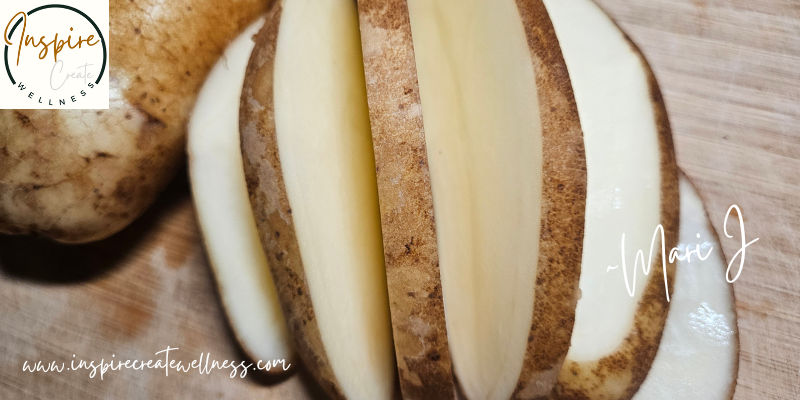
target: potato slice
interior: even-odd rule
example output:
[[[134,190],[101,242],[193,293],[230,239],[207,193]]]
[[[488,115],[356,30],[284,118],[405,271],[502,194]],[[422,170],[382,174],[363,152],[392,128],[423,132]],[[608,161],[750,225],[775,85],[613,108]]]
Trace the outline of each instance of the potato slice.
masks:
[[[265,25],[256,39],[256,48],[250,60],[242,94],[240,120],[241,142],[250,198],[259,231],[278,290],[280,300],[297,350],[310,371],[333,398],[390,399],[395,391],[395,369],[374,164],[356,8],[351,0],[293,0],[275,2]]]
[[[540,0],[500,1],[458,0],[358,1],[376,162],[393,327],[402,391],[406,398],[451,398],[450,365],[466,398],[535,398],[549,393],[568,348],[576,301],[584,220],[586,171],[581,132],[570,84],[554,32]]]
[[[727,265],[716,233],[707,218],[701,198],[687,177],[680,174],[680,232],[678,248],[682,257],[689,250],[699,249],[703,258],[711,250],[709,258],[700,261],[695,253],[687,260],[677,260],[674,292],[671,298],[670,309],[657,355],[644,382],[633,398],[637,400],[670,400],[675,398],[690,400],[727,400],[733,396],[738,368],[738,337],[733,286],[727,283],[725,276]]]
[[[263,18],[250,26],[231,44],[211,71],[200,93],[189,123],[188,146],[188,164],[195,207],[209,260],[216,279],[220,296],[233,331],[242,348],[254,362],[265,361],[261,364],[283,361],[265,372],[272,374],[284,373],[294,362],[289,336],[277,297],[277,293],[259,238],[249,200],[242,163],[239,133],[239,108],[242,84],[248,61],[254,45],[252,38],[264,24]]]
[[[648,261],[651,269],[649,276],[643,275],[640,264],[634,280],[634,256],[639,248],[647,256],[656,226],[664,225],[666,250],[677,243],[679,208],[677,170],[667,116],[656,81],[645,60],[636,48],[592,0],[544,0],[554,25],[571,78],[585,139],[588,174],[587,212],[580,286],[583,295],[578,303],[571,348],[559,378],[556,394],[562,398],[630,399],[644,379],[657,351],[668,309],[660,250]],[[634,295],[630,297],[620,268],[609,271],[607,267],[621,265],[620,240],[624,232],[627,272]],[[666,279],[671,287],[675,266],[667,264]],[[661,250],[660,238],[655,248]]]

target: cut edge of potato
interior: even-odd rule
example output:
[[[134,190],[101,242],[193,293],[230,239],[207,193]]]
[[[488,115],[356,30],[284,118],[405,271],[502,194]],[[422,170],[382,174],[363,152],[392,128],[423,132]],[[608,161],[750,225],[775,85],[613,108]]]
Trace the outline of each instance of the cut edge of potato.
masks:
[[[681,172],[679,177],[681,202],[680,241],[681,256],[685,257],[687,251],[698,249],[705,258],[710,256],[706,253],[711,251],[710,258],[701,261],[696,253],[689,261],[678,260],[677,264],[674,290],[667,319],[659,349],[646,378],[633,398],[635,400],[667,400],[675,398],[705,400],[724,400],[733,398],[735,392],[739,361],[739,346],[734,289],[725,279],[726,262],[718,236],[708,218],[701,197],[690,180]]]
[[[249,64],[241,100],[240,126],[244,163],[251,203],[288,325],[298,351],[308,369],[332,398],[391,398],[396,390],[395,367],[383,257],[374,169],[355,4],[347,0],[318,2],[275,2],[266,24],[256,39],[256,47]]]
[[[262,18],[249,26],[228,47],[222,57],[212,69],[200,92],[189,124],[187,142],[188,164],[196,214],[221,301],[234,336],[245,354],[255,362],[262,361],[270,363],[269,374],[284,374],[294,363],[294,357],[283,316],[278,303],[277,293],[258,235],[249,201],[242,164],[238,123],[241,86],[248,61],[254,45],[252,37],[265,22]],[[280,361],[284,362],[273,367],[271,363]]]
[[[575,360],[569,355],[562,369],[554,393],[556,397],[572,398],[576,396],[595,397],[610,396],[614,398],[630,399],[646,376],[658,348],[669,305],[665,291],[665,275],[661,265],[661,253],[658,247],[650,266],[650,275],[638,282],[639,301],[634,304],[631,325],[610,323],[619,327],[631,326],[618,341],[619,345],[596,358]],[[679,216],[678,178],[670,128],[666,111],[657,82],[644,57],[638,49],[599,8],[588,9],[597,5],[587,0],[578,0],[569,4],[545,1],[551,8],[558,3],[562,8],[554,20],[557,32],[574,27],[584,28],[589,25],[565,14],[577,11],[594,13],[591,18],[603,18],[602,24],[611,24],[618,33],[621,45],[627,48],[637,60],[647,94],[636,101],[651,105],[655,130],[653,142],[657,147],[658,165],[651,170],[659,176],[658,185],[660,196],[657,222],[636,232],[628,232],[626,251],[629,277],[633,274],[633,256],[639,248],[647,254],[650,241],[657,224],[662,224],[665,232],[665,248],[670,249],[677,243]],[[619,263],[619,238],[615,234],[608,238],[610,248],[616,249],[617,255],[611,260],[599,260],[582,268],[602,269],[601,274],[606,274],[606,261],[612,266]],[[614,289],[625,295],[626,288],[622,283],[622,270],[607,272],[606,279],[615,279]],[[600,158],[598,151],[587,146],[587,157],[590,170],[590,197],[592,188],[593,158]],[[666,280],[671,290],[674,279],[675,265],[667,263]],[[593,122],[581,115],[584,131],[591,133]],[[580,111],[581,107],[581,90],[587,90],[578,85],[574,85]],[[645,245],[639,246],[630,245],[633,239],[644,241]],[[592,68],[603,69],[603,60],[592,64]],[[597,37],[598,32],[586,32],[583,36],[593,37]],[[598,47],[596,43],[593,48],[600,52],[605,51],[606,46]],[[587,214],[587,220],[597,211],[589,210]],[[575,334],[581,333],[578,319]],[[571,75],[575,83],[576,71],[571,70]],[[581,319],[580,302],[577,317]],[[582,336],[579,340],[593,340]],[[552,17],[556,9],[550,10]],[[561,37],[563,50],[565,41]]]
[[[359,7],[370,110],[377,166],[388,277],[398,361],[434,354],[435,360],[422,360],[416,365],[399,365],[404,396],[413,397],[419,393],[450,393],[449,363],[443,364],[445,332],[439,267],[441,244],[436,242],[440,218],[434,221],[435,191],[432,187],[429,166],[431,148],[425,132],[428,121],[424,119],[417,76],[420,60],[416,58],[409,9],[404,1],[377,2],[361,0]],[[525,317],[530,326],[522,337],[524,352],[513,382],[501,392],[519,398],[529,398],[547,394],[554,383],[569,346],[575,305],[577,301],[586,188],[586,172],[582,137],[568,76],[552,27],[540,0],[521,0],[511,5],[518,15],[522,40],[528,49],[522,61],[532,66],[539,102],[538,114],[542,130],[542,183],[541,238],[537,235],[540,248],[536,261],[538,265],[536,285],[531,302],[534,311]],[[429,379],[419,379],[420,371],[426,371]]]
[[[531,328],[536,284],[542,204],[542,145],[543,127],[540,118],[536,79],[523,25],[516,5],[511,0],[494,3],[469,0],[412,1],[408,2],[428,159],[446,323],[453,368],[460,390],[470,399],[510,398],[519,377]]]

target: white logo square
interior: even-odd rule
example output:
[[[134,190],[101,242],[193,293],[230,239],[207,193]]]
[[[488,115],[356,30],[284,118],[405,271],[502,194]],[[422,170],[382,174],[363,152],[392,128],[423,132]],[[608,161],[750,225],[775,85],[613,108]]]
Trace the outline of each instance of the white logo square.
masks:
[[[5,0],[0,3],[0,29],[4,31],[3,41],[0,41],[2,61],[0,72],[0,109],[109,109],[109,0],[54,0],[14,1]]]

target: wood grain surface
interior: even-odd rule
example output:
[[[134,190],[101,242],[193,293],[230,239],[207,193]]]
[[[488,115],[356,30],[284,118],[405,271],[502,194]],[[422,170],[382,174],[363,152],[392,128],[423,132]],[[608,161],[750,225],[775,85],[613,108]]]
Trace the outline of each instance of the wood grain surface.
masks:
[[[800,399],[800,191],[800,0],[597,0],[641,48],[660,82],[670,116],[679,164],[700,190],[729,260],[740,247],[738,230],[730,240],[722,234],[723,219],[730,204],[740,205],[749,239],[761,238],[748,248],[744,271],[735,285],[741,350],[736,399]],[[31,373],[22,371],[23,361],[69,362],[73,359],[159,359],[155,352],[176,346],[171,358],[190,362],[206,352],[215,360],[242,360],[222,313],[199,237],[186,179],[182,176],[176,180],[147,214],[123,232],[105,241],[83,246],[64,246],[30,238],[0,237],[0,399],[122,399],[222,398],[300,399],[320,397],[318,389],[304,372],[270,382],[253,371],[244,378],[228,378],[229,370],[207,374],[152,371],[107,371],[103,379],[89,377],[89,371]]]

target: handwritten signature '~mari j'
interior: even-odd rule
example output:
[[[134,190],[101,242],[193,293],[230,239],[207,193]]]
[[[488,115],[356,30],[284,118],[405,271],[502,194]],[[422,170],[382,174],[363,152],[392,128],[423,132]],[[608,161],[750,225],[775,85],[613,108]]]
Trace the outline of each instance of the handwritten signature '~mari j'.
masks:
[[[727,238],[734,238],[728,233],[727,224],[732,211],[736,211],[738,218],[741,240],[741,246],[729,262],[726,272],[726,280],[730,283],[735,282],[741,275],[744,265],[747,247],[759,240],[759,237],[747,243],[742,213],[738,206],[734,204],[728,210],[725,217],[723,228],[724,233]],[[650,271],[650,264],[645,261],[643,250],[637,250],[633,272],[633,284],[630,283],[627,270],[625,250],[625,236],[623,232],[621,242],[622,270],[627,291],[630,296],[634,296],[636,284],[636,274],[640,264],[644,274],[648,275]],[[670,300],[666,266],[667,262],[665,243],[665,235],[663,226],[659,224],[655,230],[651,242],[648,260],[653,260],[653,252],[659,238],[661,247],[661,261],[663,270],[665,290],[668,303]],[[671,265],[676,260],[691,262],[691,257],[694,253],[700,261],[705,261],[715,249],[711,246],[705,254],[701,254],[700,245],[698,244],[693,249],[686,247],[685,254],[681,255],[681,250],[677,247],[670,249],[668,258]],[[738,267],[735,271],[735,275],[731,276],[733,264],[738,258],[739,262]],[[607,272],[620,267],[618,266],[608,266]]]

